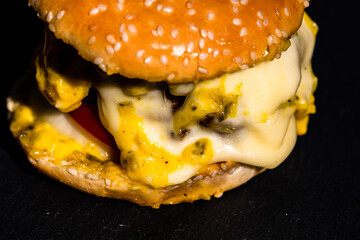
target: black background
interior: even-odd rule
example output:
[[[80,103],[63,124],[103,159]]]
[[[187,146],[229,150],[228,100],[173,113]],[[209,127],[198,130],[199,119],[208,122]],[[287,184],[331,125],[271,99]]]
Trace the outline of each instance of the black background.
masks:
[[[276,169],[267,171],[241,187],[225,193],[222,198],[172,206],[162,206],[157,210],[140,206],[124,201],[96,197],[77,191],[39,174],[29,163],[12,138],[8,128],[5,100],[14,81],[22,75],[27,68],[32,53],[43,34],[43,23],[37,19],[35,11],[27,6],[26,1],[13,1],[2,8],[2,47],[1,103],[0,190],[0,239],[193,239],[360,239],[360,225],[360,195],[359,186],[360,182],[359,95],[359,42],[357,34],[359,22],[355,6],[345,5],[338,2],[314,0],[307,11],[320,27],[313,62],[314,71],[320,80],[316,94],[317,114],[311,117],[308,134],[299,138],[296,147],[287,160]]]

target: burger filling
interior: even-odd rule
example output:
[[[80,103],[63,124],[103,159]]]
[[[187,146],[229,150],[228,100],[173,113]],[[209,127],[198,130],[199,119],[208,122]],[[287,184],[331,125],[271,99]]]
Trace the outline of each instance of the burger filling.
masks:
[[[230,161],[267,168],[275,168],[289,155],[295,144],[297,134],[304,134],[307,130],[308,115],[315,112],[313,93],[315,89],[317,81],[311,70],[311,58],[314,46],[316,27],[306,15],[303,25],[291,39],[291,46],[277,59],[259,63],[255,67],[226,74],[218,78],[191,83],[173,85],[166,82],[150,83],[142,80],[126,79],[120,76],[101,76],[86,64],[78,64],[76,60],[65,59],[72,64],[56,69],[51,63],[51,56],[61,54],[49,45],[47,52],[39,55],[37,59],[37,79],[39,88],[48,101],[63,112],[41,112],[41,118],[47,121],[41,129],[54,129],[70,139],[68,144],[73,146],[66,151],[59,151],[58,159],[71,152],[83,148],[102,161],[117,156],[114,145],[120,150],[119,161],[123,170],[132,179],[156,188],[179,184],[196,175],[201,169],[214,163]],[[102,124],[113,137],[114,144],[102,140],[99,133],[91,134],[96,127],[90,125],[83,127],[88,131],[80,130],[74,124],[71,112],[80,106],[85,96],[87,101],[97,102],[98,113]],[[97,97],[87,96],[91,87],[95,90]],[[70,69],[76,69],[71,76],[65,73]],[[54,132],[46,137],[55,136]],[[65,141],[58,140],[58,145]]]

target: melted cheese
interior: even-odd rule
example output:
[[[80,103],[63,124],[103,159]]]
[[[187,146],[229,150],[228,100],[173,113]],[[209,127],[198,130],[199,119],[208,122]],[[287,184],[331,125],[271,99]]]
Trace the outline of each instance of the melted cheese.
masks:
[[[64,112],[69,112],[74,110],[78,108],[81,104],[82,99],[88,95],[89,90],[91,86],[91,82],[85,80],[72,78],[61,74],[53,69],[49,67],[42,67],[40,62],[40,58],[38,56],[35,61],[36,65],[36,79],[40,90],[50,103],[60,110]]]
[[[165,100],[162,87],[123,86],[110,82],[105,82],[96,87],[99,93],[99,113],[104,125],[114,137],[121,152],[121,163],[130,178],[155,187],[164,187],[183,182],[195,175],[203,167],[212,163],[230,160],[256,166],[273,168],[280,164],[290,153],[296,141],[296,134],[305,134],[307,126],[308,115],[315,112],[313,92],[318,82],[311,69],[311,59],[317,26],[305,15],[305,23],[291,40],[291,46],[280,59],[261,63],[252,68],[225,75],[220,78],[204,81],[194,84],[183,84],[170,86],[171,93],[175,95],[188,95],[184,105],[174,113],[169,103]],[[36,114],[37,121],[31,135],[22,134],[19,139],[33,150],[29,153],[35,157],[49,157],[60,161],[78,151],[92,155],[102,162],[113,157],[111,149],[80,128],[65,114],[38,108],[44,103],[35,102],[35,113],[25,106],[17,107],[11,127],[14,131],[33,125]],[[55,106],[63,110],[75,105],[71,95],[77,88],[69,85],[64,77],[48,69],[46,75],[42,69],[38,69],[38,83],[41,91],[55,89],[57,102]],[[115,166],[110,166],[107,178],[116,171],[111,171]],[[79,87],[86,90],[88,85]],[[75,99],[76,105],[81,100]]]
[[[302,135],[306,130],[308,114],[314,112],[313,94],[316,84],[316,80],[311,71],[311,58],[314,45],[314,24],[306,17],[307,24],[303,24],[300,30],[291,40],[291,45],[281,58],[259,64],[253,68],[225,75],[220,78],[200,82],[194,86],[177,87],[179,91],[173,88],[172,91],[180,95],[184,92],[189,93],[183,106],[173,114],[171,108],[164,98],[161,88],[150,88],[144,96],[133,96],[126,94],[119,85],[109,82],[96,86],[100,96],[99,106],[101,117],[108,129],[114,136],[121,153],[122,165],[130,177],[154,187],[163,187],[183,182],[195,174],[203,167],[211,163],[226,161],[230,160],[256,166],[271,168],[278,166],[288,155],[295,145],[297,132]],[[210,114],[222,119],[209,126],[199,123]]]

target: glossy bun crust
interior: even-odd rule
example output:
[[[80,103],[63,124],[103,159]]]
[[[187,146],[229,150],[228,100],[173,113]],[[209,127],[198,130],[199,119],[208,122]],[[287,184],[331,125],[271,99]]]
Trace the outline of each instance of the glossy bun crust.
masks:
[[[299,28],[305,8],[310,2],[302,0],[278,0],[274,1],[262,0],[182,0],[176,1],[154,0],[105,0],[101,1],[93,0],[30,0],[29,2],[38,12],[41,18],[47,22],[50,29],[56,37],[75,47],[83,58],[94,63],[109,74],[120,74],[129,78],[138,78],[150,81],[161,81],[165,80],[175,83],[194,81],[216,77],[226,72],[230,72],[254,66],[256,62],[273,59],[288,47],[287,40]]]

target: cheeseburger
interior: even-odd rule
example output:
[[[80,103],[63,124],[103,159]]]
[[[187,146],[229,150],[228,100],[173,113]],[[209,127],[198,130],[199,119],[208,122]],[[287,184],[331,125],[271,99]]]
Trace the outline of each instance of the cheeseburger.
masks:
[[[287,157],[294,147],[298,135],[306,134],[309,115],[315,112],[313,93],[318,82],[312,72],[311,59],[318,26],[303,12],[310,2],[302,0],[130,0],[30,0],[29,3],[46,23],[44,41],[35,53],[29,74],[17,83],[7,103],[11,130],[34,166],[47,175],[75,188],[100,196],[124,199],[145,206],[156,208],[163,204],[174,204],[221,196],[223,192],[239,186],[266,169],[276,168]]]

